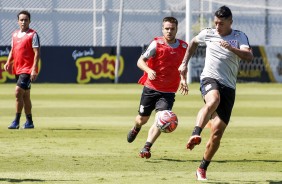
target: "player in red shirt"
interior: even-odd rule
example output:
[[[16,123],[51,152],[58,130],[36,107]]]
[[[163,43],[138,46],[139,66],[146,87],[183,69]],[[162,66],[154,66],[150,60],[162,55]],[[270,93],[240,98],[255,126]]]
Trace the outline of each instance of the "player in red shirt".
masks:
[[[12,36],[12,47],[6,63],[3,68],[7,71],[11,67],[13,67],[13,72],[16,76],[17,84],[15,91],[16,101],[16,115],[15,119],[8,128],[11,129],[18,129],[19,127],[21,114],[23,107],[26,115],[26,122],[23,127],[26,129],[35,128],[32,119],[32,115],[31,110],[32,106],[31,102],[30,95],[31,82],[35,81],[38,74],[38,64],[40,56],[40,44],[39,37],[35,31],[29,28],[30,20],[30,13],[27,11],[22,11],[17,15],[18,23],[20,30],[15,31]]]
[[[129,132],[127,136],[127,141],[130,143],[134,141],[142,126],[147,123],[153,110],[156,109],[156,118],[159,112],[165,110],[171,110],[175,99],[175,94],[180,86],[180,90],[183,95],[188,94],[188,88],[185,75],[180,75],[178,68],[181,64],[187,48],[188,44],[181,40],[175,38],[177,31],[178,21],[173,17],[166,17],[163,19],[162,28],[163,36],[154,38],[154,39],[143,54],[142,54],[138,60],[137,65],[140,69],[144,71],[144,75],[140,78],[139,83],[144,85],[139,108],[139,115],[136,116],[134,127]],[[150,148],[162,132],[158,128],[155,120],[149,131],[147,140],[144,147],[140,152],[140,156],[143,158],[151,158]]]

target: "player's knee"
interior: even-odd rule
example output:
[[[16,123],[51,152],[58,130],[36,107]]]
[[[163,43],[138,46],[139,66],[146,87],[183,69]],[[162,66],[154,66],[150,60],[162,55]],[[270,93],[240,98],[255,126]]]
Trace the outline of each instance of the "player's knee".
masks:
[[[217,107],[220,103],[220,98],[217,96],[218,97],[214,97],[210,102],[210,106],[216,106]]]
[[[15,91],[15,95],[16,99],[22,99],[23,97],[23,93],[21,89],[17,88]]]
[[[221,139],[223,135],[223,131],[218,129],[217,130],[213,130],[212,135],[212,142],[216,144],[219,144]]]
[[[137,115],[135,121],[137,124],[142,126],[142,125],[146,124],[149,118],[149,116],[143,116]]]
[[[220,102],[220,100],[219,99],[215,99],[210,101],[205,104],[205,107],[207,111],[213,113],[217,108]]]

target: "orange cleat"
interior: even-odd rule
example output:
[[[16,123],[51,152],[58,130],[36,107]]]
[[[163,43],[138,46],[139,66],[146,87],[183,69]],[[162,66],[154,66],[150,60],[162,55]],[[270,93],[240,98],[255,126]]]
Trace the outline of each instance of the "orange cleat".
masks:
[[[201,142],[201,136],[197,135],[192,135],[194,136],[191,136],[188,142],[186,147],[188,147],[186,148],[191,150],[196,146],[194,145],[199,145]]]

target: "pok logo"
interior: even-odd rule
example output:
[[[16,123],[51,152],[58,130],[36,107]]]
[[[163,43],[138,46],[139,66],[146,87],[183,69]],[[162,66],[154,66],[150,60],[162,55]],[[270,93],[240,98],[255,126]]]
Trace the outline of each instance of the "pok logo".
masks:
[[[106,53],[99,58],[94,58],[89,56],[85,57],[78,58],[76,61],[76,65],[78,69],[77,82],[82,84],[83,83],[88,83],[93,79],[98,80],[96,79],[104,78],[108,78],[113,80],[115,77],[115,68],[116,56],[112,56]],[[120,57],[119,63],[118,76],[121,76],[123,72],[124,68],[124,62],[123,57]]]

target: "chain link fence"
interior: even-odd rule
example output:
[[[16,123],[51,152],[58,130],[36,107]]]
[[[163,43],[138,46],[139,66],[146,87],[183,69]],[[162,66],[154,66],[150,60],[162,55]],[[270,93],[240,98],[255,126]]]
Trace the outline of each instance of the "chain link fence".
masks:
[[[1,19],[0,36],[0,45],[4,46],[10,45],[11,39],[11,33],[18,28],[16,14],[22,10],[27,10],[31,12],[31,23],[30,27],[38,31],[41,39],[41,44],[45,46],[116,46],[119,20],[120,4],[120,0],[23,0],[0,0],[0,15]],[[253,0],[191,0],[192,10],[192,31],[195,36],[202,28],[213,26],[213,15],[215,10],[222,5],[226,5],[230,7],[233,13],[233,28],[238,29],[244,32],[248,35],[251,45],[262,45],[281,46],[281,41],[280,31],[282,27],[282,0],[255,0],[255,4]],[[161,23],[164,16],[173,16],[177,18],[179,22],[178,38],[185,40],[186,27],[185,23],[186,13],[185,15],[186,4],[185,0],[123,0],[123,18],[121,34],[121,46],[141,46],[150,42],[153,37],[161,35]]]

